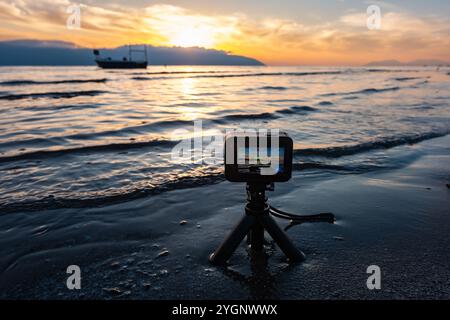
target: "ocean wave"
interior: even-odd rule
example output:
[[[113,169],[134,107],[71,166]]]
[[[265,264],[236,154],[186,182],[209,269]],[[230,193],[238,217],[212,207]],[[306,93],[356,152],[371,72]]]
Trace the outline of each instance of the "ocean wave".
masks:
[[[344,73],[343,71],[319,71],[315,72],[278,72],[256,73],[248,73],[226,74],[215,74],[197,75],[185,77],[153,77],[139,76],[133,77],[130,79],[143,81],[150,80],[155,80],[174,79],[197,78],[229,78],[252,77],[277,76],[301,76],[324,75],[336,75]]]
[[[336,158],[349,155],[352,155],[378,149],[387,149],[402,145],[413,144],[426,140],[444,136],[450,133],[450,130],[421,133],[411,135],[394,137],[388,137],[372,141],[364,142],[356,144],[323,148],[312,148],[298,149],[294,150],[294,154],[300,156],[304,155],[309,156],[319,156],[332,158]]]
[[[219,119],[213,120],[213,121],[222,123],[223,121],[221,120],[244,120],[249,119],[247,120],[256,119],[272,119],[276,118],[276,114],[265,112],[267,113],[252,114],[248,114],[244,113],[240,114],[235,114],[227,115]]]
[[[129,73],[129,75],[140,75],[144,74],[149,75],[162,75],[181,74],[221,74],[232,73],[237,71],[224,70],[220,71],[216,70],[212,70],[210,71],[171,71],[151,72],[139,72]]]
[[[412,72],[421,72],[421,70],[409,69],[365,69],[366,72],[377,73],[375,72],[386,73],[393,72],[397,73]]]
[[[0,157],[0,163],[4,163],[9,162],[25,160],[34,160],[44,158],[51,158],[76,153],[105,152],[110,152],[149,147],[171,147],[176,145],[180,141],[166,140],[151,140],[149,141],[142,141],[132,142],[116,143],[99,145],[85,146],[70,148],[51,150],[41,150],[23,153],[15,155]]]
[[[418,143],[418,142],[450,134],[450,130],[444,130],[397,137],[388,137],[381,139],[349,145],[321,148],[306,148],[293,150],[295,155],[318,156],[334,158],[361,153],[377,149],[387,149],[401,145]],[[24,160],[32,160],[44,158],[56,157],[74,153],[105,152],[111,152],[150,147],[163,147],[167,148],[175,146],[179,141],[171,140],[158,139],[146,141],[135,141],[130,138],[130,142],[82,146],[80,147],[45,150],[40,150],[5,156],[0,156],[0,163]],[[234,121],[240,121],[257,119],[260,120],[267,120],[280,118],[277,114],[289,114],[319,111],[317,109],[307,106],[292,106],[292,107],[279,110],[274,113],[244,114],[236,114],[226,115],[220,118],[208,120],[209,121],[222,124]],[[167,120],[144,125],[143,126],[127,127],[120,130],[71,135],[62,137],[59,139],[78,139],[82,140],[87,138],[122,133],[136,133],[142,128],[148,126],[160,125],[167,126],[175,126],[191,124],[191,121],[183,120]],[[28,143],[37,144],[36,138]],[[15,141],[18,145],[21,141]]]
[[[317,104],[321,106],[326,106],[333,105],[333,103],[329,101],[322,101]]]
[[[393,91],[397,91],[403,88],[396,86],[393,87],[381,88],[368,88],[360,90],[348,92],[332,93],[328,93],[321,95],[324,96],[331,96],[348,95],[367,94],[365,95],[372,94],[386,92]]]
[[[40,199],[34,200],[28,200],[16,202],[0,203],[0,214],[6,214],[20,212],[28,212],[69,208],[98,207],[121,203],[159,194],[170,191],[197,187],[219,183],[225,180],[222,168],[216,168],[203,173],[197,170],[191,175],[186,175],[155,185],[149,184],[144,187],[139,187],[131,185],[126,189],[97,191],[91,196],[70,197],[46,196]],[[338,165],[324,164],[313,162],[293,163],[293,170],[297,171],[312,170],[323,170],[345,172],[351,173],[353,169]]]
[[[170,191],[215,184],[225,180],[221,166],[216,168],[196,169],[181,176],[156,184],[138,182],[119,189],[113,189],[97,190],[87,194],[68,196],[63,195],[59,196],[47,195],[39,199],[17,201],[13,199],[7,202],[0,203],[0,210],[1,214],[70,208],[101,207],[121,203],[159,194]],[[433,132],[402,137],[390,138],[348,146],[324,148],[314,148],[295,150],[295,155],[309,155],[331,157],[338,157],[381,148],[389,148],[405,144],[411,144],[449,134],[449,130],[444,132]],[[319,172],[328,171],[343,174],[359,174],[385,168],[385,166],[376,163],[367,165],[359,163],[339,164],[334,164],[318,162],[306,162],[294,162],[293,170],[298,171],[315,170]],[[123,148],[129,148],[129,144],[124,145],[114,145],[79,148],[78,152],[90,151],[94,148],[108,150],[117,150]],[[146,145],[159,145],[166,142],[156,141],[149,141]],[[169,143],[177,143],[173,141]]]
[[[172,119],[168,120],[162,120],[148,123],[144,122],[142,124],[131,126],[127,126],[119,129],[115,129],[103,131],[80,133],[65,136],[62,138],[69,139],[77,139],[84,140],[92,138],[97,138],[107,136],[121,136],[129,134],[140,134],[148,132],[148,129],[153,129],[173,127],[182,126],[192,126],[193,122],[191,120]]]
[[[408,81],[413,80],[422,79],[418,77],[397,77],[399,78],[394,78],[395,81],[400,81],[400,82],[404,81]]]
[[[320,75],[336,75],[352,73],[377,72],[399,72],[399,70],[379,69],[365,69],[361,70],[317,71],[295,72],[242,72],[236,73],[236,71],[170,71],[137,73],[137,72],[127,74],[134,76],[130,79],[137,80],[156,80],[173,79],[196,78],[218,78],[251,77],[280,76],[299,76],[297,77]],[[27,80],[12,80],[0,82],[0,86],[40,85],[59,84],[99,83],[104,83],[113,79],[101,78],[99,79],[73,79],[61,80],[41,81],[25,79]],[[404,81],[418,79],[418,77],[399,77],[393,79],[399,81]],[[415,70],[401,70],[401,72],[418,72]],[[171,75],[184,75],[181,77],[171,77]],[[163,76],[161,77],[151,77],[153,76]]]
[[[107,92],[106,91],[94,90],[90,90],[88,91],[82,91],[60,92],[47,92],[41,93],[19,94],[13,94],[0,96],[0,100],[14,100],[29,99],[48,98],[57,99],[68,98],[72,98],[80,96],[93,96],[102,94]]]
[[[58,105],[52,106],[54,105],[42,106],[34,106],[20,107],[20,110],[36,111],[49,110],[54,110],[75,109],[86,109],[97,108],[101,106],[103,104],[97,103],[95,104],[76,104],[70,105],[72,104],[66,105]]]
[[[131,77],[132,80],[141,81],[156,80],[173,79],[183,79],[180,77],[151,77],[141,76]]]
[[[276,119],[280,117],[276,114],[290,114],[310,112],[318,111],[317,109],[309,106],[291,106],[291,107],[278,110],[273,113],[266,112],[260,113],[245,113],[226,115],[220,118],[214,119],[210,121],[222,124],[228,121],[243,120],[252,120],[256,119],[259,120],[263,120]]]
[[[395,91],[400,90],[400,87],[394,86],[396,87],[391,87],[383,88],[379,89],[373,88],[364,89],[359,91],[350,92],[347,94],[368,94],[384,92],[391,91]]]
[[[271,103],[301,103],[306,101],[302,99],[273,99],[271,100],[266,100],[266,102]]]
[[[302,162],[298,163],[293,163],[292,168],[293,170],[298,171],[308,170],[317,169],[323,170],[342,171],[350,171],[352,170],[348,167],[342,165],[338,165],[328,164],[316,162]]]
[[[217,78],[240,77],[253,77],[276,76],[299,76],[322,75],[335,75],[345,73],[344,71],[319,71],[315,72],[276,72],[254,73],[244,73],[232,74],[210,75],[206,75],[194,76],[194,78]]]
[[[286,114],[291,114],[305,112],[311,112],[318,111],[317,109],[309,106],[292,106],[292,107],[284,109],[278,110],[277,113]]]
[[[0,215],[21,212],[28,212],[69,208],[88,208],[106,206],[125,202],[156,195],[171,191],[211,185],[225,181],[222,167],[216,168],[207,168],[205,171],[197,170],[161,183],[156,185],[150,183],[143,185],[139,183],[115,190],[110,189],[92,192],[92,195],[74,196],[73,197],[48,195],[36,200],[15,201],[13,200],[6,203],[0,203]],[[331,164],[316,162],[294,162],[292,169],[295,171],[313,171],[322,172],[327,171],[342,174],[359,174],[380,169],[383,166],[371,165],[345,165]]]
[[[290,89],[288,87],[280,86],[261,86],[263,87],[254,88],[256,89],[251,88],[247,89],[250,91],[255,90],[271,90],[282,91]]]
[[[376,72],[392,72],[392,70],[386,69],[366,69],[367,72],[375,73]]]
[[[206,74],[200,74],[196,75],[195,72],[171,72],[163,73],[165,72],[145,73],[134,73],[130,75],[139,75],[130,79],[143,81],[148,80],[180,79],[189,78],[229,78],[252,77],[281,76],[302,77],[306,76],[327,75],[333,75],[350,74],[369,72],[399,72],[399,70],[379,69],[368,69],[357,71],[351,70],[329,71],[320,71],[298,72],[280,72],[240,73],[229,73],[217,72],[221,74],[211,74],[214,72],[203,72]],[[182,74],[194,74],[191,76],[171,77],[172,73],[173,75]],[[163,77],[150,77],[144,75],[162,75]],[[412,70],[401,70],[401,72],[416,72],[418,71]],[[164,75],[170,75],[165,77]],[[204,73],[202,72],[196,72],[199,73]]]
[[[103,83],[109,80],[105,78],[101,78],[103,79],[81,79],[65,80],[45,81],[23,80],[18,80],[6,81],[0,82],[0,85],[5,86],[9,86],[30,85],[39,85],[60,84],[70,84],[91,83]]]
[[[61,144],[71,140],[95,140],[101,137],[114,136],[139,135],[151,129],[161,128],[190,126],[194,123],[190,120],[172,119],[174,120],[164,120],[111,130],[77,133],[44,139],[15,140],[15,141],[0,143],[1,147],[17,145],[30,145],[34,146],[39,145],[47,145],[50,140],[54,143],[57,142]],[[14,161],[25,160],[61,156],[68,154],[75,153],[109,151],[115,151],[129,149],[145,148],[151,146],[171,147],[178,141],[168,140],[135,141],[132,137],[129,142],[81,146],[81,147],[31,151],[22,153],[5,156],[0,156],[0,163]],[[274,112],[252,113],[240,113],[224,115],[213,119],[208,119],[204,121],[223,125],[237,121],[256,120],[270,120],[277,119],[287,114],[306,114],[304,113],[319,111],[318,109],[308,106],[291,106],[291,107],[278,110]],[[48,107],[48,109],[59,108],[89,108],[93,105],[64,105],[59,107]],[[29,107],[40,109],[41,107]]]
[[[214,184],[225,180],[224,175],[220,172],[204,175],[200,177],[196,176],[187,176],[179,177],[174,180],[167,181],[158,185],[154,186],[150,184],[147,187],[123,189],[117,190],[116,192],[112,191],[95,192],[95,196],[89,197],[82,197],[76,198],[47,196],[41,199],[0,204],[0,214],[7,214],[17,212],[29,212],[45,210],[50,210],[66,208],[75,208],[98,207],[121,203],[141,198],[160,194],[164,192]]]

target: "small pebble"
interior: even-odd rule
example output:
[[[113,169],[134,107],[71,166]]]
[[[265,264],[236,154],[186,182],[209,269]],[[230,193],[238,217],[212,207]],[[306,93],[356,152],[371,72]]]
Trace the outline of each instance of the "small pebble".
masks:
[[[103,290],[109,293],[116,295],[121,294],[122,292],[119,288],[113,287],[115,288],[103,288]]]
[[[151,284],[147,282],[145,283],[143,283],[143,287],[146,289],[149,289],[151,286]]]
[[[338,236],[334,236],[333,239],[335,240],[342,241],[345,239],[342,237]]]
[[[141,270],[137,270],[137,272],[143,275],[148,276],[149,276],[149,273],[147,271]]]
[[[178,223],[181,225],[183,225],[187,224],[187,220],[182,220]]]
[[[160,270],[159,274],[160,272],[160,275],[168,275],[168,273],[169,273],[167,269],[164,269]]]
[[[170,253],[169,252],[168,250],[164,250],[160,252],[159,252],[157,256],[157,257],[161,257],[166,256]]]

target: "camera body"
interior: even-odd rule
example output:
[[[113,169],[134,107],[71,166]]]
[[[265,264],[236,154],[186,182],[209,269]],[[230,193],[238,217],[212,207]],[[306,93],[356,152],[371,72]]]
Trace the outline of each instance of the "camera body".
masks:
[[[284,132],[275,132],[270,130],[262,132],[248,131],[240,131],[229,133],[225,136],[225,148],[224,152],[225,176],[228,181],[235,182],[260,183],[265,184],[277,182],[287,182],[291,177],[292,173],[293,143],[292,139]]]

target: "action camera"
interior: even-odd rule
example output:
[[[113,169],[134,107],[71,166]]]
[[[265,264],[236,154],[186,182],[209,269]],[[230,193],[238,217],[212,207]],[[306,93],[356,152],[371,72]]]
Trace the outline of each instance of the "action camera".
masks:
[[[225,138],[225,150],[224,154],[225,168],[225,176],[228,181],[234,182],[263,183],[283,182],[287,181],[291,178],[292,170],[293,142],[291,138],[284,132],[265,130],[264,132],[250,131],[241,131],[228,133]]]
[[[287,235],[271,216],[284,219],[290,220],[290,226],[307,222],[325,222],[334,223],[335,219],[334,215],[330,213],[324,213],[312,215],[298,215],[282,211],[270,205],[264,191],[274,191],[274,182],[286,182],[292,177],[293,141],[286,133],[275,130],[260,130],[259,132],[246,130],[230,133],[225,136],[225,176],[227,180],[234,182],[246,182],[247,202],[245,209],[245,214],[221,244],[209,257],[211,263],[217,265],[225,265],[241,242],[246,236],[251,254],[264,251],[265,237],[266,231],[287,257],[289,262],[299,262],[305,259],[304,253],[296,248]]]

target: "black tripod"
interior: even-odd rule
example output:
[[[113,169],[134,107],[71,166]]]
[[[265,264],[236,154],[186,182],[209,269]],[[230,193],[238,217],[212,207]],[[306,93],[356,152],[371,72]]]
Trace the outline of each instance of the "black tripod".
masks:
[[[245,208],[245,214],[221,245],[217,249],[209,258],[210,262],[217,265],[222,265],[226,263],[246,235],[249,244],[252,251],[260,251],[264,249],[264,230],[266,230],[291,262],[302,262],[305,258],[304,253],[296,248],[284,231],[280,228],[276,222],[270,215],[271,213],[278,217],[292,220],[291,223],[297,224],[305,222],[334,222],[334,216],[330,213],[325,213],[316,215],[300,216],[289,214],[273,208],[269,205],[265,193],[266,190],[273,190],[273,185],[259,184],[247,184],[247,204]]]

